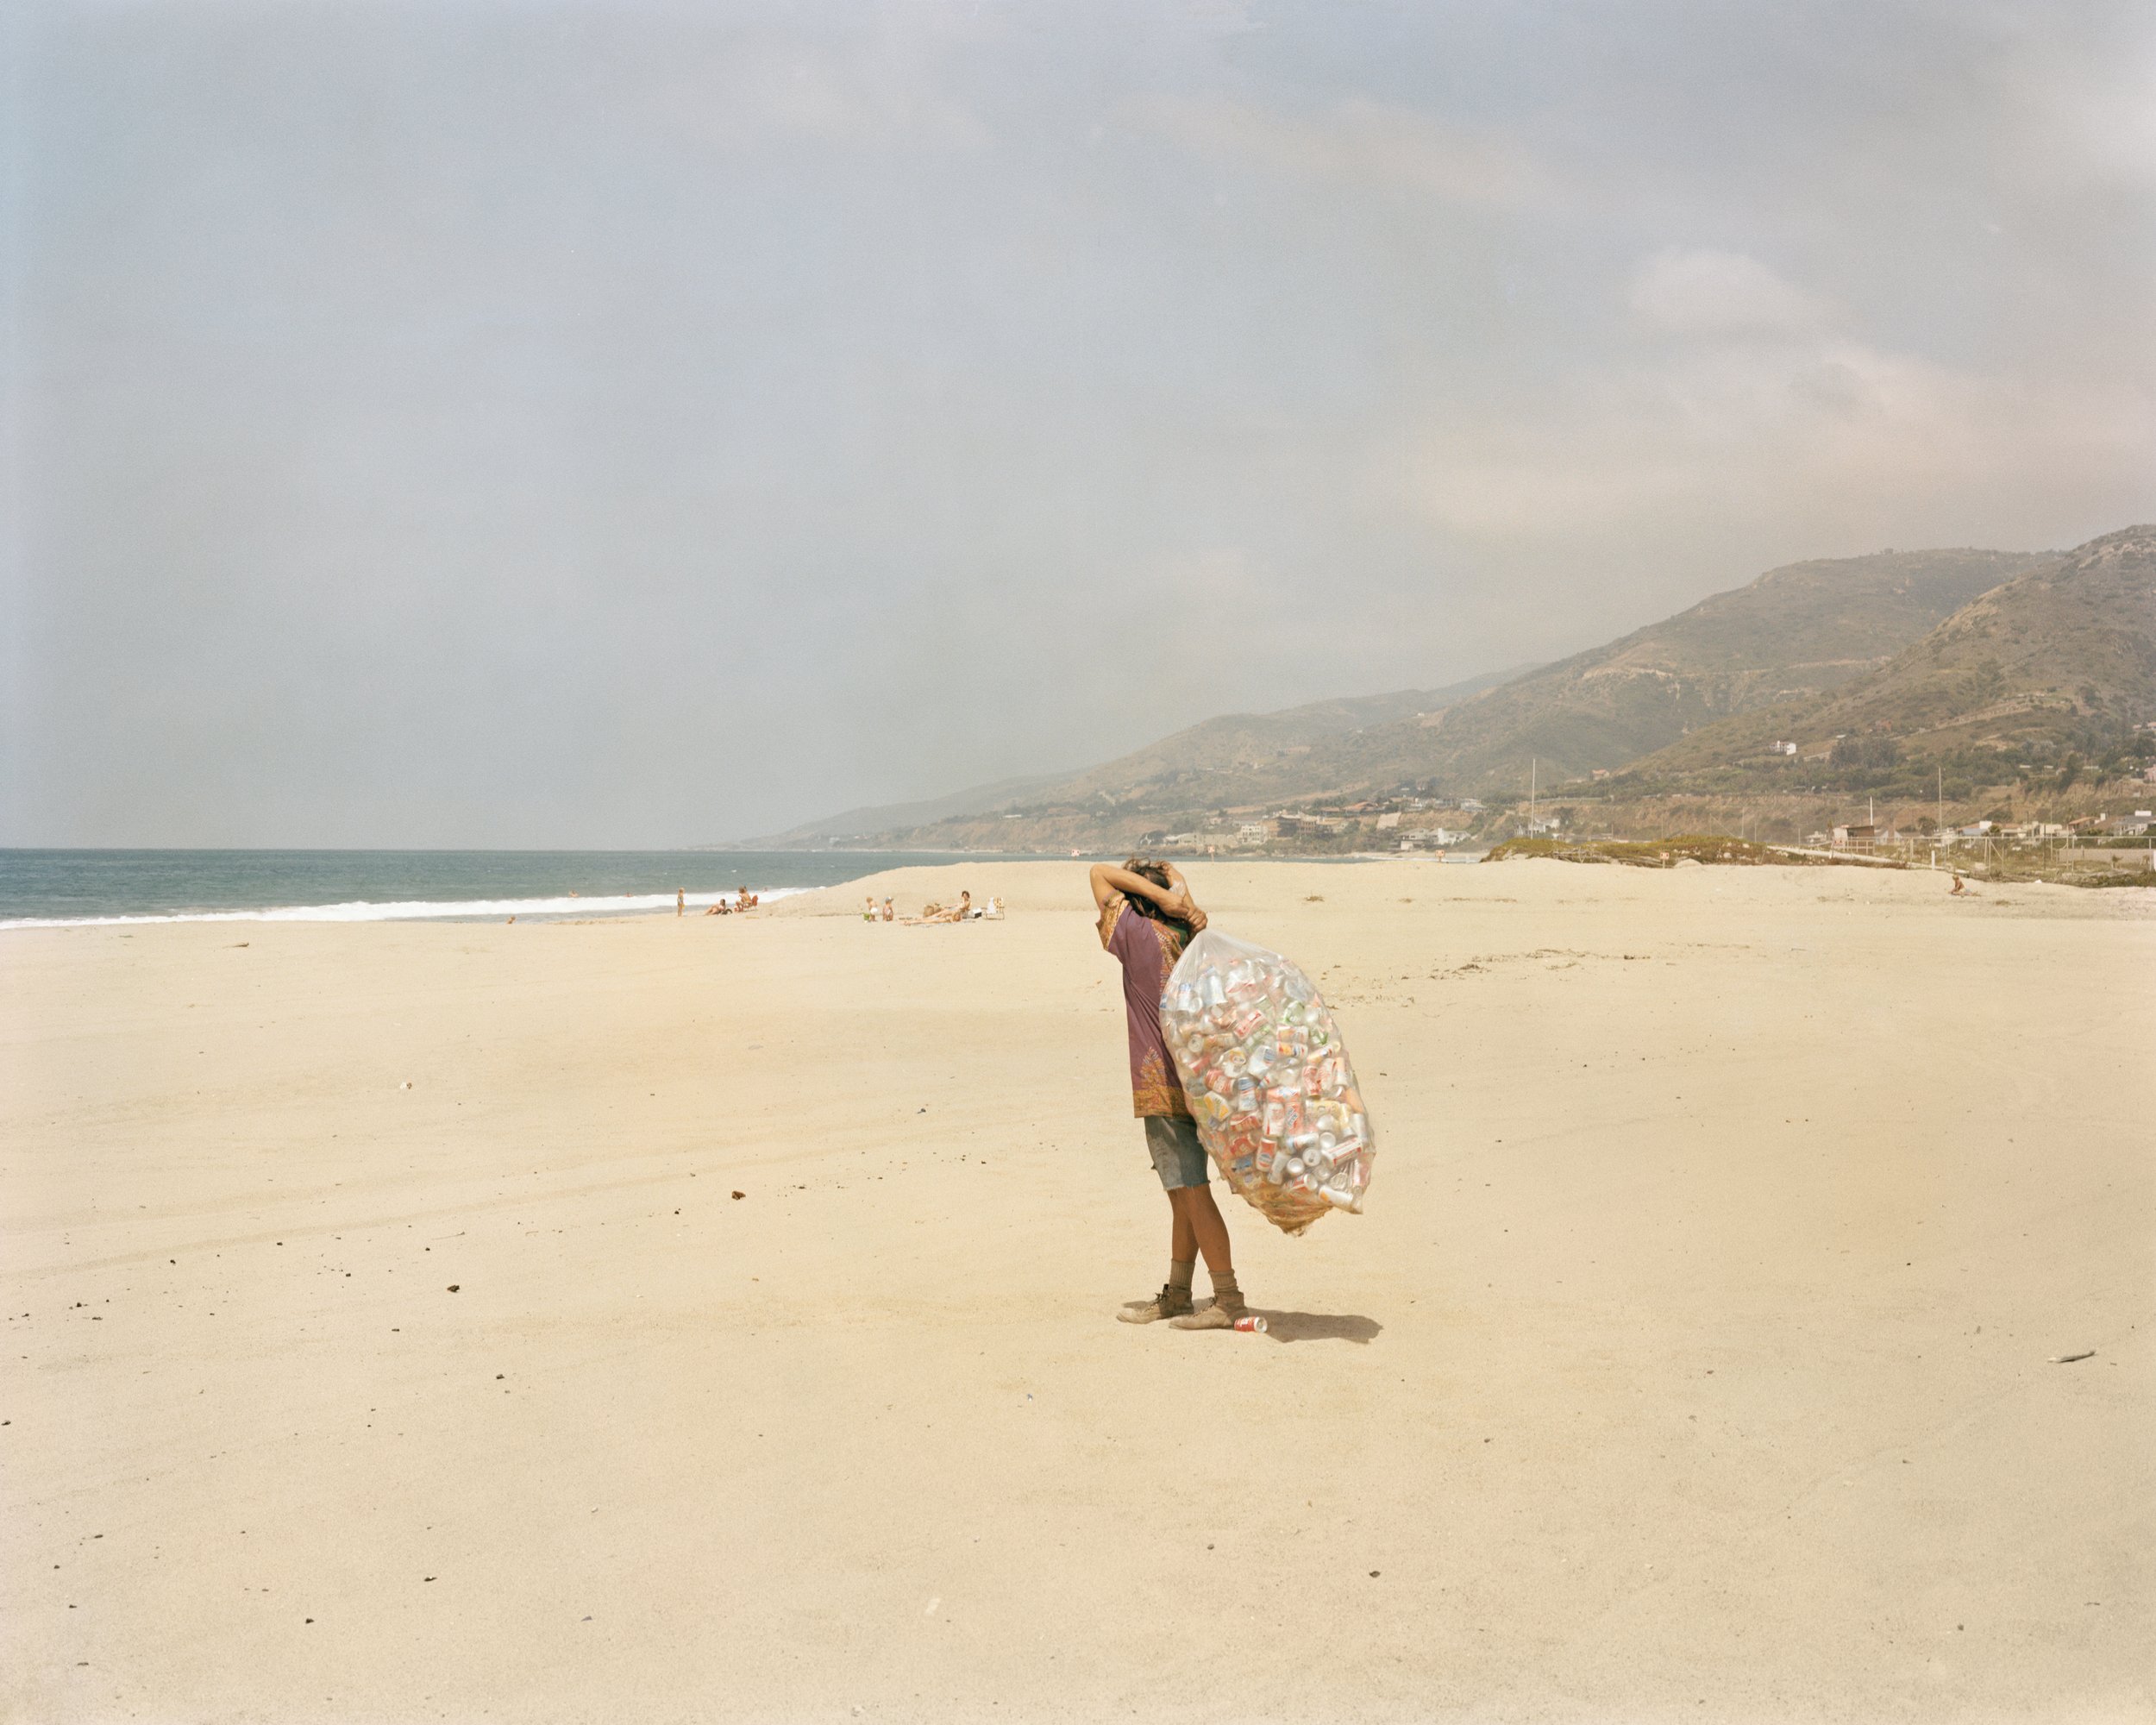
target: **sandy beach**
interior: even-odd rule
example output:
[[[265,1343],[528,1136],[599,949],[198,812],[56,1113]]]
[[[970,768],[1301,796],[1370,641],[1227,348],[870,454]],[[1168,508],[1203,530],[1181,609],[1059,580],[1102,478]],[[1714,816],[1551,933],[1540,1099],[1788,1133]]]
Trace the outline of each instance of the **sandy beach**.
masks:
[[[4,1719],[25,1721],[1349,1720],[2122,1720],[2155,1717],[2156,1288],[2156,894],[1997,887],[1950,900],[1944,875],[1850,869],[1264,864],[1192,867],[1216,925],[1296,957],[1326,989],[1369,1090],[1382,1150],[1368,1210],[1287,1239],[1223,1195],[1262,1336],[1120,1326],[1113,1311],[1160,1282],[1167,1213],[1130,1112],[1116,969],[1094,941],[1079,865],[982,862],[890,875],[736,917],[503,924],[92,927],[0,936],[0,1176],[4,1190]],[[1006,922],[931,929],[863,925],[862,895],[950,899],[962,886],[1010,903]]]

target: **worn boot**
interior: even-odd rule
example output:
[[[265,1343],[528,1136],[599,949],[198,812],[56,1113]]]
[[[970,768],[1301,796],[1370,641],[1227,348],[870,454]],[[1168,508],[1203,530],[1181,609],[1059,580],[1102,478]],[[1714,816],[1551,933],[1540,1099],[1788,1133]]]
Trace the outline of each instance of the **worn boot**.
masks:
[[[1172,1327],[1185,1329],[1232,1329],[1238,1320],[1248,1315],[1248,1308],[1232,1274],[1214,1278],[1213,1299],[1203,1308],[1170,1319]]]
[[[1192,1296],[1188,1286],[1179,1288],[1169,1283],[1157,1294],[1146,1301],[1131,1302],[1124,1306],[1118,1314],[1119,1320],[1125,1323],[1142,1324],[1163,1320],[1177,1320],[1193,1310]]]

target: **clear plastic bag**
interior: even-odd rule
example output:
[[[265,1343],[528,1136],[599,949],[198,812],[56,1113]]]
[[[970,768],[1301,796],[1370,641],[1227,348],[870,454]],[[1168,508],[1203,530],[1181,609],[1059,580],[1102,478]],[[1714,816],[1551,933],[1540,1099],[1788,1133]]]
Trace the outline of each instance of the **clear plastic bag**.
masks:
[[[1207,928],[1194,937],[1166,982],[1161,1004],[1162,1021],[1202,1144],[1231,1188],[1286,1233],[1299,1233],[1332,1208],[1361,1213],[1376,1149],[1363,1099],[1337,1028],[1315,986],[1287,958]]]

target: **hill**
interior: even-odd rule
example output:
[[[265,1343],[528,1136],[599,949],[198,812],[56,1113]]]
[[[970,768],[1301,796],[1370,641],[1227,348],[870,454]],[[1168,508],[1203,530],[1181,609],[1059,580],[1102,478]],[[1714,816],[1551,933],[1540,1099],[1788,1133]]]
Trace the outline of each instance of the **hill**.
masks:
[[[2156,527],[2143,525],[2108,535],[2020,574],[1965,605],[1886,663],[1824,693],[1777,703],[1700,730],[1634,763],[1638,777],[1695,781],[1708,775],[1780,771],[1817,776],[1816,764],[1879,772],[1920,762],[1963,768],[1963,776],[1983,780],[1979,755],[2014,757],[2007,779],[2053,764],[2074,750],[2096,754],[2156,714]],[[1783,766],[1764,752],[1776,738],[1795,743],[1798,753]]]
[[[1549,666],[1493,674],[1447,687],[1310,704],[1274,713],[1213,718],[1107,763],[1075,773],[983,786],[931,802],[860,809],[754,843],[778,846],[845,842],[960,848],[1041,849],[1107,844],[1288,804],[1351,798],[1413,784],[1436,794],[1503,796],[1525,790],[1535,760],[1545,784],[1620,769],[1733,718],[1825,697],[1876,672],[1987,591],[2058,563],[2058,555],[1961,549],[1885,553],[1788,565],[1608,643]]]
[[[1788,565],[1604,646],[1575,656],[1438,716],[1420,742],[1418,777],[1437,780],[1450,793],[1508,794],[1526,789],[1531,761],[1539,760],[1543,783],[1619,768],[1729,716],[1831,691],[1877,668],[1981,593],[2053,560],[2049,555],[1948,549],[1895,553]]]
[[[968,847],[1018,839],[996,824],[1012,813],[1037,819],[1056,811],[1088,811],[1136,805],[1213,806],[1309,782],[1308,758],[1323,744],[1350,739],[1360,732],[1415,719],[1481,693],[1533,668],[1520,667],[1441,687],[1325,700],[1263,714],[1230,715],[1211,718],[1106,763],[1076,772],[996,781],[929,801],[859,808],[797,826],[781,834],[744,842],[747,848],[782,849],[874,837],[909,845]]]

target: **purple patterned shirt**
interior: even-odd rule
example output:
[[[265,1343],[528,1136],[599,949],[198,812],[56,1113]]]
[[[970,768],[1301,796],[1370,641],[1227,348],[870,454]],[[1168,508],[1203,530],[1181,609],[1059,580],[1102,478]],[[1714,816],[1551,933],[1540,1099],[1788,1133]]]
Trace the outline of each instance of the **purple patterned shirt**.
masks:
[[[1189,1118],[1190,1113],[1162,1026],[1158,1007],[1163,988],[1185,944],[1178,931],[1131,909],[1125,897],[1112,895],[1102,910],[1099,930],[1104,947],[1121,963],[1128,1028],[1130,1070],[1135,1116]]]

